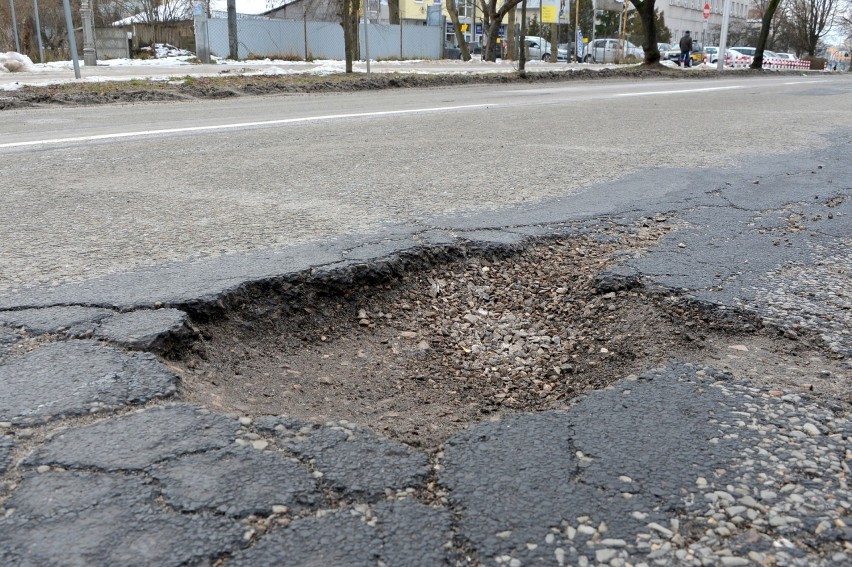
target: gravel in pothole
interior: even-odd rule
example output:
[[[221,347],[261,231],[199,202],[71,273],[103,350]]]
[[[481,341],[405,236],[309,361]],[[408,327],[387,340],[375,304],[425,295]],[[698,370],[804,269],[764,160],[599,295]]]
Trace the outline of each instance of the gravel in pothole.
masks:
[[[471,257],[405,275],[394,281],[335,288],[294,285],[283,292],[287,299],[250,300],[222,320],[202,326],[203,337],[180,362],[184,398],[218,410],[250,415],[285,415],[317,422],[343,418],[414,446],[433,449],[451,434],[491,415],[565,407],[572,398],[674,358],[713,365],[756,380],[848,402],[832,370],[837,363],[804,342],[781,339],[776,331],[730,313],[723,319],[688,306],[676,297],[634,289],[603,292],[594,282],[601,270],[654,244],[670,227],[657,221],[630,227],[608,227],[577,237],[541,242],[509,257]]]

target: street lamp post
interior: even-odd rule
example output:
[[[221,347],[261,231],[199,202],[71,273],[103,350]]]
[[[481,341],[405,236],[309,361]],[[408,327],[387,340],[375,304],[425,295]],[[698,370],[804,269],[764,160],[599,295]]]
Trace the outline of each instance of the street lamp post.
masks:
[[[91,5],[91,0],[81,0],[81,13],[83,25],[83,44],[84,64],[88,67],[95,67],[97,64],[97,60],[93,34],[93,17]]]

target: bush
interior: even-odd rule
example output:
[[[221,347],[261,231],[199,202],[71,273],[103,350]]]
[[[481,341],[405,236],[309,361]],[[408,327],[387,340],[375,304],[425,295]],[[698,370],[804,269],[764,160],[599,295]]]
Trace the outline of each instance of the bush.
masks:
[[[806,56],[801,59],[804,61],[810,61],[810,70],[823,70],[826,68],[827,60],[826,58],[818,57]]]

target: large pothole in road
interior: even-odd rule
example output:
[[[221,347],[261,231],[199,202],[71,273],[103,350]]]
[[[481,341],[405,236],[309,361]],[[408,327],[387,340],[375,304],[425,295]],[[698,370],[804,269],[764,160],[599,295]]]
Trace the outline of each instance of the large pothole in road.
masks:
[[[177,362],[184,382],[183,397],[217,410],[252,415],[283,415],[321,422],[343,419],[368,426],[382,434],[428,450],[436,447],[452,433],[474,422],[504,413],[565,407],[572,398],[674,359],[708,364],[767,385],[809,391],[834,399],[847,395],[836,382],[835,362],[801,341],[791,341],[745,317],[699,310],[664,294],[650,294],[641,289],[604,290],[595,282],[602,269],[628,254],[639,254],[671,228],[652,220],[639,227],[601,229],[584,236],[541,242],[513,255],[460,257],[377,282],[293,282],[280,285],[272,295],[249,293],[222,316],[199,325],[204,338]]]

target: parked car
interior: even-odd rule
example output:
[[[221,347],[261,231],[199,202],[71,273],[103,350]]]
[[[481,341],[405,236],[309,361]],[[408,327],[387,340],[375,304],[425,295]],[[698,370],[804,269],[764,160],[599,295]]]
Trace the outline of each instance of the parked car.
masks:
[[[776,53],[776,57],[780,59],[790,60],[794,61],[798,61],[799,59],[794,54],[790,53]]]
[[[699,42],[693,41],[693,50],[689,53],[692,60],[692,64],[699,64],[703,62],[706,55],[704,46]],[[680,44],[671,44],[669,49],[664,52],[661,52],[661,59],[672,61],[679,63],[681,51],[679,45]]]
[[[754,57],[756,52],[756,48],[752,47],[737,46],[733,46],[731,49],[743,55]]]
[[[657,43],[657,48],[661,55],[666,51],[670,50],[673,47],[672,44],[666,43]]]
[[[575,50],[575,45],[573,41],[568,43],[562,43],[557,45],[558,51],[558,60],[562,60],[562,52],[565,51],[566,60],[574,60]]]
[[[444,41],[444,55],[446,59],[461,59],[461,48],[449,41]]]
[[[599,63],[614,62],[623,56],[625,61],[630,62],[638,62],[644,59],[644,50],[627,41],[622,48],[622,42],[618,39],[596,39],[590,43],[587,47],[583,62]]]
[[[714,46],[705,48],[706,58],[707,62],[711,64],[716,64],[718,60],[718,46]],[[740,57],[744,55],[736,50],[731,49],[727,49],[726,52],[727,56],[732,57]]]
[[[551,43],[544,38],[536,36],[525,36],[526,44],[528,48],[529,59],[534,60],[551,61],[552,49]],[[567,61],[568,55],[568,50],[557,46],[557,61]]]
[[[445,41],[445,51],[447,59],[462,59],[462,55],[460,46],[456,45],[449,41]],[[470,42],[468,45],[469,54],[474,55],[482,55],[482,47],[479,43]]]

